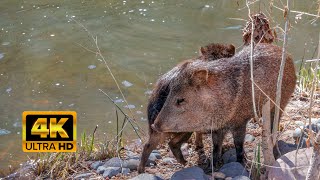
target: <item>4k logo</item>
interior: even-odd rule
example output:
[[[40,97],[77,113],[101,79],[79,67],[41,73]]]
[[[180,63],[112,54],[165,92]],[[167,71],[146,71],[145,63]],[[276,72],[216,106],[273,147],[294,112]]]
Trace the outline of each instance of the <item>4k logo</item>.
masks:
[[[76,112],[72,111],[24,111],[22,117],[23,120],[22,125],[22,146],[24,152],[76,152]]]

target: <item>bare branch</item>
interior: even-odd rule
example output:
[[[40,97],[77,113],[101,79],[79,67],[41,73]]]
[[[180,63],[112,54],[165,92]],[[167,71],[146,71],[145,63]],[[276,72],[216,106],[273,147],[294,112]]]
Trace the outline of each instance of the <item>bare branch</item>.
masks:
[[[275,161],[274,155],[273,152],[273,146],[271,132],[271,126],[270,107],[270,100],[268,100],[266,104],[262,107],[262,117],[263,121],[262,138],[262,148],[264,160],[264,164],[268,165],[272,165]],[[269,171],[269,167],[265,170],[268,172]],[[267,173],[266,173],[264,174],[269,174]]]
[[[276,104],[279,106],[275,108],[275,111],[274,120],[272,133],[274,134],[273,141],[274,146],[276,143],[277,138],[276,138],[279,126],[279,111],[280,111],[278,107],[280,107],[281,97],[281,91],[283,75],[285,65],[286,57],[286,52],[288,35],[289,25],[289,15],[290,11],[289,6],[290,0],[287,0],[286,10],[284,13],[284,18],[286,18],[285,27],[284,38],[282,52],[282,57],[279,74],[278,77],[277,85],[276,98]]]
[[[248,9],[248,15],[251,21],[251,35],[250,52],[250,73],[252,84],[251,83],[252,98],[253,108],[255,119],[256,120],[258,120],[258,117],[256,107],[255,99],[254,84],[253,67],[253,58],[254,42],[253,36],[254,32],[254,22],[251,15],[251,11],[250,9],[248,0],[246,0],[246,5]]]

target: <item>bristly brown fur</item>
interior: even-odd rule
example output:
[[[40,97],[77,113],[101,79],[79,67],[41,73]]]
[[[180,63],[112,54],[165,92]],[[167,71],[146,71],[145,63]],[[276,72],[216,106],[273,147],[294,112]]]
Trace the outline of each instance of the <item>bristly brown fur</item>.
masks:
[[[231,44],[226,44],[212,43],[200,48],[199,52],[200,56],[198,59],[205,61],[209,61],[224,58],[228,58],[234,56],[235,52],[235,47]]]

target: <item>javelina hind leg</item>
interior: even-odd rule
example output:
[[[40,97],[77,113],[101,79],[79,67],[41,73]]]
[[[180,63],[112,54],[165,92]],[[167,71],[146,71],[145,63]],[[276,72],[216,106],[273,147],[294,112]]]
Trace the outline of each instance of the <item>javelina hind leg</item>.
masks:
[[[170,141],[169,143],[168,143],[171,150],[174,156],[176,157],[177,161],[183,165],[185,165],[187,161],[184,158],[181,149],[180,149],[182,144],[188,141],[189,138],[191,137],[192,133],[177,133]]]
[[[213,131],[212,134],[212,144],[213,142],[212,151],[212,165],[215,167],[217,167],[219,161],[221,156],[222,149],[222,145],[225,134],[225,130],[219,130],[217,131]]]
[[[140,163],[138,167],[138,173],[143,173],[145,171],[145,167],[149,157],[153,149],[154,150],[160,142],[161,140],[161,134],[154,131],[150,134],[150,136],[148,141],[144,146],[143,151],[141,156]]]
[[[233,133],[234,142],[236,150],[237,160],[237,162],[243,163],[244,153],[244,140],[246,132],[246,124],[243,125],[234,129],[233,130],[232,135]]]
[[[203,137],[202,139],[203,134],[201,133],[197,133],[199,132],[195,133],[195,141],[196,149],[195,150],[197,151],[204,148],[203,141]]]

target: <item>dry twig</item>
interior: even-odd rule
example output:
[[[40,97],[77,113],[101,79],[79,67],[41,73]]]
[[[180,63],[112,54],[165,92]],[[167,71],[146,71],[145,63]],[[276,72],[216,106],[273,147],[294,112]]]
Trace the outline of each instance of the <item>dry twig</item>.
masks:
[[[281,91],[283,75],[284,67],[285,67],[286,55],[287,42],[289,27],[289,15],[290,11],[289,7],[290,3],[290,0],[287,0],[287,4],[285,8],[286,10],[284,13],[284,18],[286,19],[285,26],[284,38],[282,52],[282,57],[279,74],[277,83],[276,100],[276,104],[279,106],[275,108],[275,113],[274,117],[273,128],[272,132],[274,135],[273,140],[273,144],[276,145],[277,138],[277,134],[279,126],[279,117],[280,111],[278,107],[280,107],[281,97]]]

